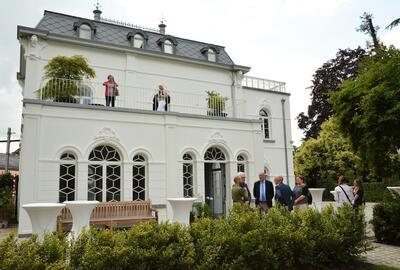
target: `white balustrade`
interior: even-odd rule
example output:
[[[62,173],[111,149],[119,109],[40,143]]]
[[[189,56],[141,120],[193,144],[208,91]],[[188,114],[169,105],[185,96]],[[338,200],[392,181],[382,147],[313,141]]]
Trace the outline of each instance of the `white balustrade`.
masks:
[[[391,194],[396,194],[400,196],[400,186],[398,187],[387,187],[387,189],[391,192],[393,193]]]
[[[39,240],[43,240],[46,233],[50,232],[54,232],[56,229],[56,223],[57,215],[60,213],[61,209],[65,207],[65,204],[59,203],[32,203],[30,204],[26,204],[21,207],[27,212],[27,213],[30,218],[32,226],[32,234],[37,234],[39,239]]]
[[[172,210],[172,221],[180,223],[184,225],[189,225],[190,223],[190,212],[191,212],[194,201],[196,201],[196,198],[167,198],[167,200],[171,206]]]
[[[246,76],[244,76],[242,80],[242,86],[245,87],[273,91],[282,92],[286,92],[285,83],[283,82],[266,79],[254,77]]]
[[[325,189],[321,188],[309,188],[309,190],[311,194],[313,199],[313,203],[315,207],[318,211],[322,211],[322,201],[323,193]]]

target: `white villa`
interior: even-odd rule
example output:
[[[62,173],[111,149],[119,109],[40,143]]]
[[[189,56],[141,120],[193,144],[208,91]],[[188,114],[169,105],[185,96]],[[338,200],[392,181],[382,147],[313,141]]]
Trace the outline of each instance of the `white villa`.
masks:
[[[160,221],[168,219],[172,215],[166,198],[193,197],[210,205],[214,215],[224,215],[231,206],[231,192],[232,180],[238,171],[245,171],[250,189],[258,177],[257,173],[264,170],[271,176],[282,175],[287,183],[294,184],[289,96],[285,89],[285,83],[246,76],[251,68],[235,64],[222,46],[173,36],[166,33],[166,25],[162,22],[157,29],[150,29],[101,18],[101,10],[95,9],[94,20],[48,11],[35,27],[18,26],[17,36],[21,46],[20,70],[17,76],[23,91],[23,110],[20,166],[19,205],[36,202],[61,202],[67,200],[87,200],[112,201],[151,200],[154,207],[159,210]],[[83,55],[97,75],[93,80],[74,82],[82,92],[70,103],[42,98],[40,92],[47,82],[44,78],[44,66],[55,56]],[[159,84],[164,85],[172,98],[167,112],[153,111],[152,99]],[[119,84],[115,107],[106,107],[103,83],[110,73]],[[25,211],[19,211],[19,235],[31,234],[30,221]],[[213,105],[206,91],[213,91],[224,97],[218,106]],[[69,82],[59,79],[59,90]]]

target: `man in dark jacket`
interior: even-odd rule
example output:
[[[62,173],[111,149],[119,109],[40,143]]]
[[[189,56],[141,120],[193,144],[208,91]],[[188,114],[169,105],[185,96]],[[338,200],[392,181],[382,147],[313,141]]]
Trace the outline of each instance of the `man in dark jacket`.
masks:
[[[287,207],[289,211],[293,211],[293,194],[291,189],[290,186],[283,183],[283,177],[281,176],[277,176],[274,178],[275,186],[275,201],[278,203]]]
[[[247,198],[248,198],[247,202],[250,207],[252,199],[251,197],[251,194],[248,186],[246,182],[246,174],[243,172],[239,172],[238,175],[241,179],[241,187],[245,189],[248,195]]]
[[[262,173],[259,173],[259,181],[255,182],[253,189],[253,194],[255,198],[255,202],[256,206],[260,208],[260,213],[263,214],[267,213],[268,209],[272,207],[272,201],[274,197],[274,192],[273,185],[270,181],[266,180],[266,175],[264,172],[260,172]]]

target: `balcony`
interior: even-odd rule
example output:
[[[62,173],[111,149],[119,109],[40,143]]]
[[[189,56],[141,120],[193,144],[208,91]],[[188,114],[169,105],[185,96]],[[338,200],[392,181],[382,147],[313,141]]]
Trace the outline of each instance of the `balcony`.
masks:
[[[285,82],[283,82],[271,80],[261,78],[246,76],[245,75],[242,81],[242,87],[249,88],[264,90],[277,92],[286,93]]]
[[[39,88],[36,92],[37,97],[42,100],[55,102],[72,103],[90,106],[106,106],[105,95],[105,87],[100,83],[89,81],[81,81],[62,79],[51,79],[42,81]],[[223,96],[216,92],[200,94],[187,93],[176,91],[167,91],[171,98],[167,111],[180,113],[202,115],[212,117],[237,117],[235,113],[235,108],[244,104],[244,100],[233,100],[229,97]],[[144,88],[125,85],[119,85],[118,90],[119,94],[116,98],[115,107],[142,110],[153,110],[153,99],[157,91],[156,89]]]

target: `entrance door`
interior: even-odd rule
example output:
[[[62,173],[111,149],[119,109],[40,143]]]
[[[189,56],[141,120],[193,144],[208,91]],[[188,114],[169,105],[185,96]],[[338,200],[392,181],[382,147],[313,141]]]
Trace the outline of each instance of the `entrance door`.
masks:
[[[206,202],[210,207],[212,211],[212,215],[215,217],[225,215],[226,197],[226,186],[225,163],[205,163],[205,196]]]

